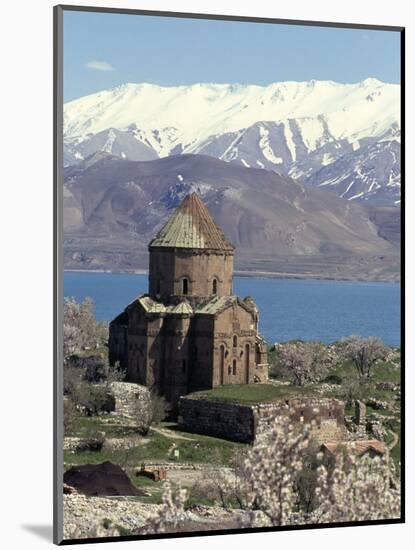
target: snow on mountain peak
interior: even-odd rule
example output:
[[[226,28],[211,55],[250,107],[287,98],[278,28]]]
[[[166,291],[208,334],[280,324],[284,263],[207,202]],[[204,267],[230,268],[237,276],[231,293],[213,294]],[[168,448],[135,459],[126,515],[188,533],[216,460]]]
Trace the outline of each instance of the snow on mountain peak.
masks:
[[[373,125],[375,121],[382,127],[382,120],[390,118],[396,121],[399,116],[399,85],[387,84],[371,78],[357,84],[341,84],[329,81],[288,82],[276,82],[266,86],[234,84],[199,83],[188,86],[162,86],[146,83],[129,83],[66,103],[64,107],[64,126],[66,138],[84,137],[91,133],[95,134],[110,127],[123,129],[134,123],[143,130],[150,130],[171,127],[177,128],[184,143],[204,139],[210,135],[239,130],[260,121],[280,121],[290,119],[315,118],[322,114],[326,117],[329,131],[337,137],[357,134]],[[380,94],[367,100],[367,90],[375,84]]]
[[[360,82],[347,84],[327,80],[293,81],[274,82],[268,85],[229,83],[196,83],[191,85],[165,86],[149,83],[127,83],[68,102],[64,106],[65,164],[75,163],[94,150],[105,150],[132,160],[143,160],[183,153],[208,155],[245,166],[256,166],[277,171],[319,185],[315,175],[323,166],[324,184],[334,178],[328,166],[346,168],[339,161],[346,154],[351,164],[362,161],[354,151],[379,142],[398,141],[400,136],[400,86],[369,77]],[[386,149],[373,149],[378,156],[382,154],[382,164],[390,166],[395,179],[395,169]],[[364,165],[365,170],[370,170],[370,165]],[[349,172],[355,175],[355,166]],[[382,176],[376,174],[376,182]]]

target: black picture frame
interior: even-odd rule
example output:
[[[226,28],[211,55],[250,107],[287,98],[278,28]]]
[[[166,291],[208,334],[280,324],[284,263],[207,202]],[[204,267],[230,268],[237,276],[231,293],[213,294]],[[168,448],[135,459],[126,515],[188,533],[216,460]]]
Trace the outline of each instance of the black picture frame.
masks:
[[[405,523],[405,27],[317,21],[214,14],[188,13],[164,11],[69,5],[56,5],[53,9],[53,79],[54,83],[53,102],[53,131],[54,137],[53,160],[53,203],[54,225],[53,231],[54,263],[54,312],[54,362],[53,385],[54,390],[53,409],[54,424],[53,445],[53,461],[54,465],[53,478],[54,493],[53,498],[53,542],[59,545],[80,544],[189,537],[256,533],[373,525]],[[63,360],[62,348],[63,336],[63,153],[63,21],[64,13],[70,11],[121,14],[144,16],[213,20],[321,27],[391,31],[400,34],[401,102],[401,119],[402,141],[401,166],[402,182],[401,215],[401,345],[402,372],[401,385],[402,390],[401,411],[402,434],[401,443],[401,517],[397,519],[275,527],[234,529],[194,532],[78,539],[63,539],[63,501],[62,497],[63,469]]]

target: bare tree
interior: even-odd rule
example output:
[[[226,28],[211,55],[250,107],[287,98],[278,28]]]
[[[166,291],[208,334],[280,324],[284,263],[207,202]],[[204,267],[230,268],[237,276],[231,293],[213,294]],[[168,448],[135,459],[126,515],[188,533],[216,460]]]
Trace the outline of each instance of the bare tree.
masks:
[[[354,335],[347,338],[342,341],[343,347],[342,353],[344,358],[352,362],[361,378],[365,377],[369,378],[375,365],[381,360],[385,360],[387,356],[388,350],[380,338],[371,336],[372,337],[365,338],[355,335]]]
[[[319,381],[327,372],[332,365],[332,359],[325,346],[316,342],[290,342],[281,347],[279,354],[279,360],[282,369],[291,380],[294,385],[300,386]]]
[[[238,449],[233,454],[230,461],[230,468],[225,469],[220,467],[220,460],[212,470],[198,492],[202,495],[206,495],[226,509],[233,508],[245,509],[249,507],[249,480],[244,465],[247,455],[245,449]]]
[[[93,373],[88,369],[72,366],[69,361],[64,364],[64,394],[83,414],[92,415],[98,414],[104,410],[112,410],[113,406],[113,399],[111,389],[112,382],[122,381],[126,375],[119,367],[118,361],[114,365],[110,365],[104,358],[99,367],[99,373],[96,368]]]
[[[64,416],[63,414],[64,426],[64,433],[67,434],[73,429],[77,415],[76,405],[70,398],[66,398],[63,403],[63,410]]]
[[[151,393],[151,424],[160,424],[166,417],[171,408],[170,404],[168,402],[165,397],[159,394],[154,390]]]

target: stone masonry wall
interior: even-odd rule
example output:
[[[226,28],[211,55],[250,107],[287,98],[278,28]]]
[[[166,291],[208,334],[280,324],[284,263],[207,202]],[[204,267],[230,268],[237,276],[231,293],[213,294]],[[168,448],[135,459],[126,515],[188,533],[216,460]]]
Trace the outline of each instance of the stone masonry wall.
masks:
[[[149,277],[149,289],[150,295],[155,296],[159,295],[162,299],[166,299],[173,295],[182,295],[182,278],[188,278],[188,296],[208,296],[213,294],[213,278],[217,281],[216,295],[223,296],[232,294],[233,258],[233,252],[227,252],[202,249],[180,249],[156,247],[150,250]]]
[[[254,429],[254,419],[252,406],[227,402],[214,401],[182,397],[179,402],[179,413],[178,422],[185,430],[190,432],[220,437],[236,441],[248,443],[253,440]]]
[[[344,403],[335,399],[321,398],[298,398],[269,403],[245,404],[194,398],[190,397],[181,397],[179,404],[179,422],[184,429],[191,432],[215,436],[241,442],[250,443],[269,429],[276,417],[281,416],[288,416],[294,424],[307,424],[312,426],[313,437],[320,443],[346,439],[347,435],[344,419]]]
[[[114,413],[127,418],[136,418],[140,420],[144,426],[149,425],[151,418],[151,397],[149,389],[143,386],[134,383],[120,382],[113,382],[111,385],[111,392],[114,397],[115,404]]]
[[[344,403],[336,399],[324,398],[294,398],[274,403],[265,403],[254,405],[256,421],[255,437],[267,430],[277,416],[288,416],[294,424],[301,424],[310,425],[313,437],[317,442],[322,443],[329,441],[343,440],[346,436],[346,429],[344,415]]]

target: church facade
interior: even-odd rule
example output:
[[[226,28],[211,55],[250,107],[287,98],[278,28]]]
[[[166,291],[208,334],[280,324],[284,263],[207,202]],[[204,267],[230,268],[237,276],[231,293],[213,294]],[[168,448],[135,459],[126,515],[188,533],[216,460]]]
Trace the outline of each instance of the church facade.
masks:
[[[127,373],[127,380],[153,388],[175,405],[180,397],[190,392],[207,389],[226,384],[249,384],[266,381],[268,377],[267,344],[258,331],[258,310],[253,300],[249,297],[243,299],[233,294],[233,269],[234,247],[227,240],[198,195],[194,193],[187,196],[165,225],[149,244],[149,292],[137,298],[117,317],[110,323],[109,346],[110,363],[118,361]]]

